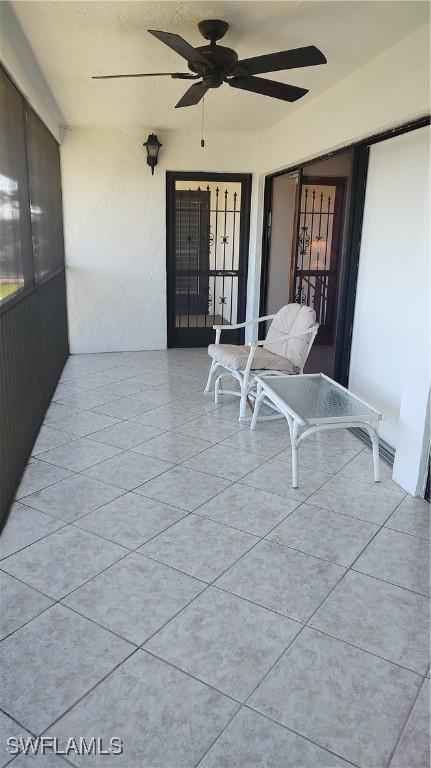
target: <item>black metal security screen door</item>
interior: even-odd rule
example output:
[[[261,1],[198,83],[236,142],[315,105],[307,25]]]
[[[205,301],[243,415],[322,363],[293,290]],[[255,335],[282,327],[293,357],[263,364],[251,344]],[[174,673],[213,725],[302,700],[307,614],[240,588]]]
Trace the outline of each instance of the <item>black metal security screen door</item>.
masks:
[[[299,194],[299,208],[298,212],[296,249],[291,296],[291,300],[314,307],[319,328],[316,344],[332,344],[335,330],[338,272],[342,230],[342,222],[345,180],[340,178],[314,178],[302,176]]]
[[[245,320],[248,241],[251,177],[247,175],[228,174],[167,173],[167,237],[168,347],[204,346],[215,340],[213,325],[228,325]],[[227,343],[237,343],[242,341],[243,335],[242,331],[225,331],[222,339]]]

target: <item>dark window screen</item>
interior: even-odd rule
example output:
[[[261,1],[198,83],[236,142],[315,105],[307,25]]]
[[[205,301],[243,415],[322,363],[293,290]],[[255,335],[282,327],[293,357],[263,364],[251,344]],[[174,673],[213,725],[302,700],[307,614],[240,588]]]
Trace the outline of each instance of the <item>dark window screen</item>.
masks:
[[[28,158],[32,232],[36,282],[41,281],[53,274],[64,266],[63,234],[62,229],[62,206],[59,149],[58,145],[49,131],[33,111],[29,109],[27,123]]]
[[[30,221],[28,206],[28,189],[25,157],[24,104],[22,97],[4,71],[0,69],[0,113],[2,117],[0,123],[0,304],[32,281],[32,263]]]

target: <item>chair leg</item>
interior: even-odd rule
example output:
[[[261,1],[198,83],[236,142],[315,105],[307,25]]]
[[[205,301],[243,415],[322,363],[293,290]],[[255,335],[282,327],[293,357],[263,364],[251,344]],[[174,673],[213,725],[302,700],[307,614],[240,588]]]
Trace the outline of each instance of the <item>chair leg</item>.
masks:
[[[205,394],[210,392],[212,383],[212,379],[214,372],[215,369],[217,365],[216,361],[213,359],[211,363],[207,382],[204,392]]]
[[[224,374],[220,374],[216,379],[215,383],[214,392],[214,400],[215,404],[219,404],[220,402],[220,394],[222,394],[222,385],[221,383],[224,377]]]
[[[248,385],[248,377],[244,377],[241,382],[241,391],[240,406],[240,410],[239,421],[243,421],[247,420],[247,407]]]

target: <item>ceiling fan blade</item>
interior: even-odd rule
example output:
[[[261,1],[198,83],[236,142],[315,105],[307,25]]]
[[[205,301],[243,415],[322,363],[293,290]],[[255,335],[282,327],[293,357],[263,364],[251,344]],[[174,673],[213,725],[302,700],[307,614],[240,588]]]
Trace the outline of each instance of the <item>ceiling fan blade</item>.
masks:
[[[228,84],[232,87],[279,99],[290,102],[293,102],[302,97],[308,92],[308,90],[295,86],[274,81],[262,78],[250,77],[232,77],[227,80]]]
[[[211,66],[208,60],[203,55],[180,36],[174,33],[152,30],[146,30],[169,47],[192,64],[199,64],[204,65],[210,68]]]
[[[251,75],[316,65],[327,63],[326,57],[316,46],[307,46],[299,48],[283,51],[255,57],[239,61],[235,68],[234,73],[245,70]]]
[[[176,73],[158,72],[156,73],[143,73],[123,74],[119,74],[99,76],[92,76],[91,80],[92,79],[100,80],[103,79],[132,78],[137,78],[157,76],[169,76],[173,78],[182,79],[197,79],[200,75],[193,75],[190,73]]]
[[[209,87],[200,82],[192,85],[185,93],[177,104],[175,108],[190,106],[197,104],[205,95]]]

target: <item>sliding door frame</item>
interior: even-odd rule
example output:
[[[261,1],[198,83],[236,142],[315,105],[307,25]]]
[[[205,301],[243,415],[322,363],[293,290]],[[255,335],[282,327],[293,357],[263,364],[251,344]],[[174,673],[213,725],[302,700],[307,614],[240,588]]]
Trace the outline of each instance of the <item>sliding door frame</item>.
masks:
[[[375,134],[360,141],[348,144],[335,151],[312,157],[305,161],[265,176],[262,246],[260,297],[259,316],[265,316],[266,312],[269,269],[272,198],[273,180],[277,177],[297,171],[301,173],[304,166],[332,158],[353,150],[352,182],[349,208],[346,252],[339,277],[340,297],[336,328],[336,340],[334,370],[334,379],[344,386],[348,387],[351,348],[359,263],[369,155],[369,150],[372,145],[421,128],[431,124],[430,114],[413,121],[402,124],[386,131]]]

